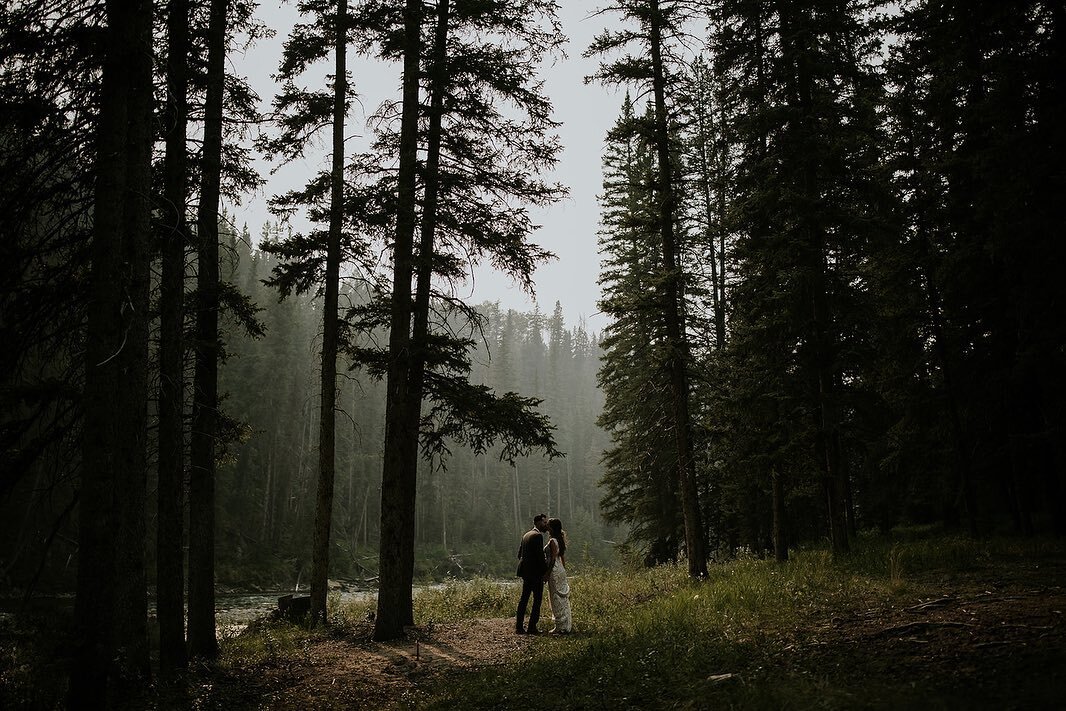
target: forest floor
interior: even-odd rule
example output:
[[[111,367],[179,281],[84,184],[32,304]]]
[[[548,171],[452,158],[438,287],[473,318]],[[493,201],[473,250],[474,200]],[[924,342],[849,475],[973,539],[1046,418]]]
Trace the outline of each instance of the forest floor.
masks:
[[[421,691],[457,673],[496,665],[517,657],[534,638],[514,634],[512,618],[493,619],[476,619],[408,628],[405,638],[388,642],[372,642],[372,623],[367,622],[334,634],[307,639],[302,646],[302,653],[295,658],[290,655],[218,671],[192,691],[192,706],[196,708],[227,709],[382,709],[415,705]]]
[[[633,696],[611,699],[613,687],[600,699],[604,706],[626,707],[628,702],[647,708],[780,708],[784,706],[838,708],[933,708],[1006,709],[1061,708],[1066,702],[1066,557],[1059,556],[994,562],[964,571],[927,571],[908,577],[905,589],[892,596],[874,593],[859,597],[848,607],[814,605],[790,625],[767,619],[748,658],[734,660],[734,666],[721,666],[722,659],[708,659],[705,678],[672,691],[669,686],[642,697],[639,688]],[[515,636],[511,618],[465,620],[410,628],[405,639],[388,643],[370,642],[370,622],[335,634],[305,640],[301,653],[218,672],[193,695],[196,708],[334,708],[367,709],[448,708],[460,701],[467,708],[523,708],[536,703],[521,704],[502,690],[527,658],[564,657],[599,633],[585,630],[566,638]],[[569,684],[595,684],[578,657],[568,656]],[[554,699],[552,708],[588,708],[592,697],[580,695]],[[489,681],[469,698],[463,696],[463,684],[473,673]]]
[[[1064,708],[1066,697],[1066,559],[1033,562],[971,574],[927,575],[910,583],[926,593],[911,599],[869,599],[866,605],[811,619],[808,628],[796,630],[792,640],[780,647],[776,656],[781,669],[791,674],[846,678],[845,693],[865,695],[869,706],[920,708],[1017,709]]]
[[[416,622],[402,639],[380,644],[372,640],[371,606],[334,606],[331,627],[324,631],[282,622],[259,621],[237,636],[224,635],[218,664],[192,668],[179,688],[156,687],[129,707],[187,710],[298,709],[559,709],[1066,709],[1066,546],[1061,540],[1003,539],[976,542],[949,536],[866,539],[841,563],[824,550],[799,550],[786,565],[750,558],[713,566],[706,581],[691,580],[682,565],[647,569],[575,570],[571,581],[576,633],[562,637],[514,635],[511,612],[519,591],[493,580],[458,581],[421,593],[415,600]],[[70,656],[67,623],[56,615],[0,618],[0,708],[62,708]]]

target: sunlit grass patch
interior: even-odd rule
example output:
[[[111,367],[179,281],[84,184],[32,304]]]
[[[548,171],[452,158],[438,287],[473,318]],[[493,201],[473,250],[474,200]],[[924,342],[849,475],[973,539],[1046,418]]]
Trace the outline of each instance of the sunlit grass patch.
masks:
[[[321,628],[310,630],[305,626],[281,621],[276,622],[263,622],[253,626],[238,635],[220,637],[219,642],[220,648],[219,665],[222,669],[275,663],[285,660],[303,656],[312,643],[322,637],[324,633]]]
[[[691,580],[682,566],[664,565],[656,568],[639,570],[625,569],[593,569],[571,577],[571,598],[575,623],[583,630],[596,630],[613,627],[624,622],[633,611],[642,605],[690,585]]]
[[[429,622],[450,622],[464,619],[504,617],[514,614],[518,595],[516,586],[501,584],[500,580],[478,577],[464,581],[451,581],[443,586],[428,588],[419,592],[414,601],[415,622],[420,625]]]
[[[350,630],[364,623],[371,618],[376,608],[376,596],[369,596],[354,600],[342,601],[340,595],[332,594],[327,597],[327,617],[331,623],[343,629]]]

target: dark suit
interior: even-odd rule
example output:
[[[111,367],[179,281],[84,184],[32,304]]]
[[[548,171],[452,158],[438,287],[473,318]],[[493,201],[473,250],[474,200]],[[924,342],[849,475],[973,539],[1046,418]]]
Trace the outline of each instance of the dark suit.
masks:
[[[519,564],[517,573],[523,580],[523,586],[516,617],[516,632],[525,629],[535,631],[539,617],[543,594],[544,578],[547,568],[543,547],[543,538],[541,532],[534,528],[523,536],[519,550]],[[531,594],[533,599],[529,617],[528,628],[523,626],[526,608]]]

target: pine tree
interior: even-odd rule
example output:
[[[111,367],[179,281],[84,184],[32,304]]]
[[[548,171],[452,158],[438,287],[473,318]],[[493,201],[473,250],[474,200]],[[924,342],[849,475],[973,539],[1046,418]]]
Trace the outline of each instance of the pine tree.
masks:
[[[357,188],[365,229],[392,242],[391,293],[356,311],[360,328],[390,327],[388,354],[371,349],[353,349],[353,355],[373,372],[386,375],[388,392],[382,488],[381,577],[375,638],[393,638],[414,618],[411,598],[419,440],[423,456],[441,461],[450,451],[448,441],[463,443],[480,452],[500,440],[504,457],[513,457],[535,446],[556,453],[547,421],[532,409],[538,401],[511,393],[500,395],[469,382],[471,339],[451,333],[447,319],[454,314],[477,320],[477,313],[437,285],[465,280],[467,260],[489,260],[520,283],[529,287],[532,268],[548,255],[527,240],[533,229],[525,206],[549,203],[563,194],[560,187],[540,180],[538,172],[554,163],[558,147],[550,132],[550,104],[534,82],[538,62],[561,43],[552,3],[536,0],[516,6],[499,2],[456,5],[440,2],[427,9],[412,2],[400,17],[388,5],[362,5],[356,23],[378,41],[376,49],[384,59],[403,61],[403,80],[398,133],[394,122],[380,120],[375,148],[362,159],[366,176],[381,175],[374,166],[399,159],[397,172]],[[516,119],[499,109],[503,101],[517,106]],[[421,146],[427,151],[424,164],[416,160]],[[420,104],[424,76],[426,102]]]
[[[610,521],[631,523],[630,541],[646,547],[645,561],[655,564],[678,559],[683,519],[680,509],[674,452],[669,435],[669,382],[657,364],[661,362],[665,331],[650,276],[660,270],[661,254],[658,249],[658,216],[654,190],[654,155],[643,130],[645,123],[634,115],[634,108],[627,94],[621,114],[608,137],[608,149],[604,157],[604,192],[601,198],[601,287],[603,295],[598,308],[613,319],[606,329],[602,345],[604,355],[598,378],[606,399],[597,423],[611,435],[612,447],[604,453],[604,513]]]
[[[98,99],[100,63],[95,44],[85,40],[100,33],[100,9],[87,3],[69,3],[58,13],[52,3],[7,3],[0,11],[0,163],[0,324],[0,431],[0,539],[7,543],[0,576],[34,585],[55,580],[76,552],[78,487],[80,438],[84,376],[84,342],[89,286],[86,265],[90,263],[99,109]]]
[[[685,276],[682,270],[678,225],[679,211],[676,158],[671,151],[672,138],[676,133],[676,108],[671,106],[672,95],[677,89],[677,81],[670,71],[677,58],[672,55],[671,40],[676,40],[697,6],[682,0],[625,0],[607,8],[634,25],[615,32],[607,31],[597,37],[586,52],[587,56],[609,53],[636,43],[640,56],[629,55],[603,64],[595,77],[606,83],[635,83],[652,93],[654,111],[647,129],[653,140],[656,159],[656,203],[659,207],[658,226],[662,259],[656,289],[659,293],[661,316],[665,330],[662,353],[664,366],[669,375],[670,392],[669,427],[675,442],[675,462],[685,526],[685,551],[692,577],[706,577],[707,559],[693,452],[689,373],[691,367],[688,337],[684,321],[683,295]]]

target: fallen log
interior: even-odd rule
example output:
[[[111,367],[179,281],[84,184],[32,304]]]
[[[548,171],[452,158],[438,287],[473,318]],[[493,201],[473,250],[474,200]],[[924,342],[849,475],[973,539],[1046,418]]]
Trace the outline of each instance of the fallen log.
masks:
[[[898,636],[931,628],[942,627],[956,628],[973,627],[974,625],[969,623],[948,621],[918,621],[904,624],[883,629],[872,636]]]
[[[290,621],[297,622],[301,621],[310,613],[311,599],[309,595],[298,595],[288,594],[278,598],[278,606],[277,613],[279,617]]]

